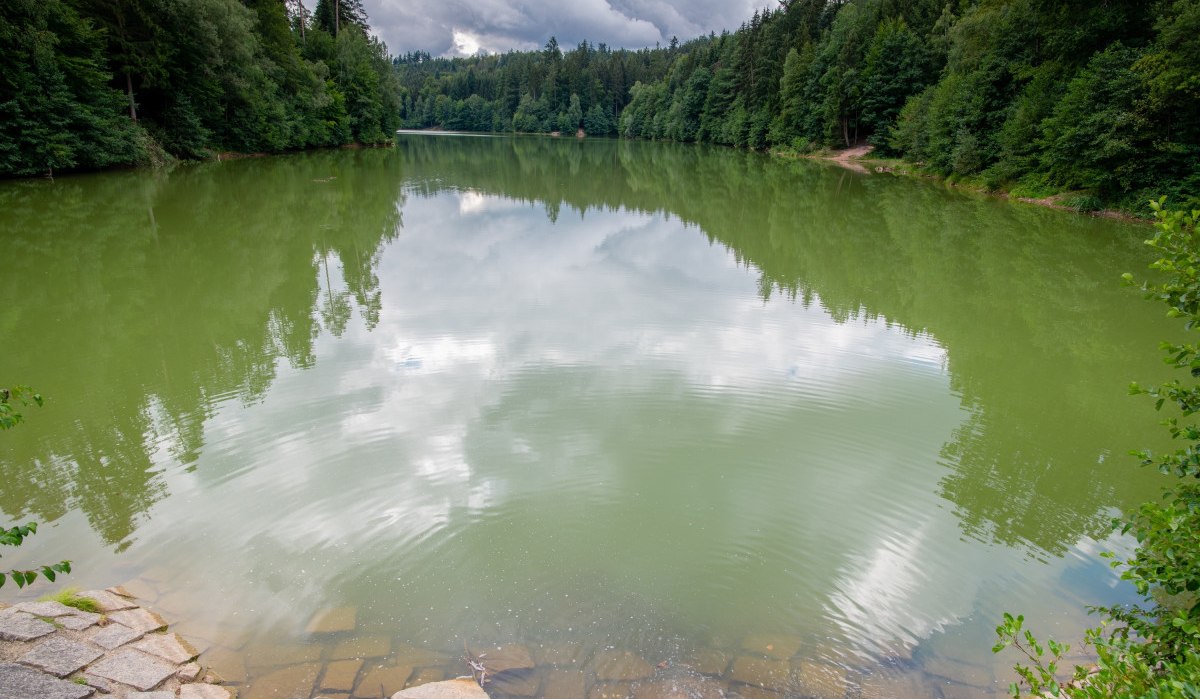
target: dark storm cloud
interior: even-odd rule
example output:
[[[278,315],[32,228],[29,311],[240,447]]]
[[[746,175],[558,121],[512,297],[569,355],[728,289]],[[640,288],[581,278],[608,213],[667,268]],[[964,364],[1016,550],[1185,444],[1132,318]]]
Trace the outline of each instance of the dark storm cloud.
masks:
[[[755,8],[772,4],[770,0],[363,0],[375,33],[386,42],[392,54],[422,49],[434,55],[460,55],[478,49],[493,52],[541,47],[552,34],[565,50],[585,39],[593,43],[606,43],[613,47],[638,48],[668,42],[673,35],[683,41],[711,31],[732,30],[748,19]]]

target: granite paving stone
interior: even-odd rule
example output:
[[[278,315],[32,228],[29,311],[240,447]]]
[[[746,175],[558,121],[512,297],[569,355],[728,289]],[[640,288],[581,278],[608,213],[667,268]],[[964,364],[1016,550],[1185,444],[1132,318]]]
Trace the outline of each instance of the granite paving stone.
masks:
[[[101,619],[103,615],[98,614],[73,610],[73,613],[55,618],[56,623],[68,629],[76,631],[82,631],[98,623]]]
[[[174,692],[168,691],[154,691],[150,692],[134,692],[126,694],[126,699],[175,699],[176,696]]]
[[[457,679],[423,685],[405,690],[394,695],[391,699],[487,699],[487,694],[474,681],[466,679]]]
[[[233,699],[234,695],[231,690],[227,688],[209,684],[188,684],[181,687],[179,693],[179,699]]]
[[[361,659],[350,659],[330,662],[326,667],[318,688],[323,691],[348,693],[353,689],[355,680],[364,663]]]
[[[92,687],[58,679],[46,674],[19,664],[3,663],[0,667],[0,697],[7,699],[82,699],[94,695],[95,691]]]
[[[88,672],[97,676],[132,686],[143,691],[149,690],[156,687],[175,672],[176,666],[161,659],[129,648],[124,648],[89,666]]]
[[[134,609],[137,605],[132,600],[116,595],[104,590],[88,590],[77,594],[81,597],[86,597],[95,601],[99,607],[101,611],[108,613],[123,610]]]
[[[141,608],[136,608],[109,613],[109,619],[137,631],[146,633],[165,628],[167,624],[160,616]]]
[[[111,623],[88,639],[107,650],[111,650],[138,639],[145,634],[118,623]]]
[[[206,653],[203,658],[203,663],[227,681],[238,683],[246,682],[248,675],[244,657],[239,653],[223,648],[214,648]]]
[[[22,663],[37,668],[61,678],[66,676],[82,668],[104,653],[92,646],[55,635],[41,642],[18,660]]]
[[[324,610],[315,615],[310,621],[306,629],[306,633],[315,634],[321,634],[353,631],[356,626],[357,613],[355,607],[341,607]]]
[[[196,662],[190,662],[180,667],[176,673],[176,677],[183,682],[193,682],[199,678],[203,670],[202,666]]]
[[[149,602],[155,601],[158,596],[158,590],[151,584],[145,581],[138,579],[133,579],[120,586],[127,596],[131,596],[138,599]]]
[[[358,658],[364,659],[369,658],[382,658],[391,654],[391,639],[384,635],[369,635],[347,639],[338,643],[332,651],[331,658],[335,660]]]
[[[41,617],[47,617],[52,618],[72,614],[78,610],[56,601],[41,601],[37,602],[25,602],[14,605],[14,609]]]
[[[99,691],[106,694],[110,694],[114,693],[117,685],[112,681],[89,674],[85,672],[83,678],[87,685],[94,688]]]
[[[155,634],[146,635],[143,639],[130,645],[131,647],[149,654],[154,655],[176,664],[185,663],[196,658],[199,654],[188,642],[175,633]]]
[[[242,699],[309,699],[314,688],[320,668],[319,663],[310,663],[285,667],[252,679],[242,695]]]
[[[246,648],[243,653],[244,661],[247,667],[256,668],[271,667],[305,663],[319,661],[321,654],[321,647],[317,645],[289,644],[287,645],[257,645]]]
[[[12,641],[31,641],[54,632],[54,626],[27,613],[21,612],[8,614],[0,617],[0,639]]]

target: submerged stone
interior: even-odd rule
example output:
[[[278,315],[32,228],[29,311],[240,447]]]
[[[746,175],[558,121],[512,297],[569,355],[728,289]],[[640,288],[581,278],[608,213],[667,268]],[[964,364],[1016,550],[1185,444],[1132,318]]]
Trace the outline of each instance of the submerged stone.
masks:
[[[360,636],[344,640],[335,645],[330,657],[334,660],[357,658],[362,659],[387,657],[391,652],[391,638],[383,635],[370,635],[368,636]]]
[[[687,657],[684,663],[698,672],[708,675],[723,675],[729,667],[730,656],[723,652],[713,649],[702,649]]]
[[[948,679],[961,684],[966,684],[982,688],[990,687],[994,683],[994,678],[990,670],[979,666],[947,658],[932,658],[923,663],[922,666],[926,673]]]
[[[587,695],[587,699],[630,699],[632,696],[633,686],[631,682],[617,682],[615,683],[596,683],[592,685]]]
[[[579,663],[583,655],[583,645],[576,642],[564,641],[562,642],[547,642],[532,649],[537,665],[573,665]]]
[[[331,662],[326,667],[318,687],[322,691],[348,693],[353,689],[355,680],[364,663],[361,659],[349,659]]]
[[[799,637],[781,634],[760,634],[747,637],[742,640],[742,648],[754,653],[781,660],[790,659],[798,653],[803,643]]]
[[[491,676],[487,687],[503,695],[519,697],[532,697],[537,696],[541,685],[541,676],[534,670],[505,671]]]
[[[934,695],[934,689],[920,673],[910,672],[872,674],[863,679],[859,687],[859,699],[923,699]]]
[[[245,665],[250,668],[269,667],[307,663],[319,661],[321,654],[321,647],[316,645],[286,644],[288,645],[259,645],[248,647],[243,654]]]
[[[734,661],[728,677],[735,682],[781,691],[787,689],[790,681],[791,668],[787,661],[752,657],[748,656],[739,656]]]
[[[242,694],[240,699],[309,699],[313,691],[321,665],[314,663],[309,663],[282,668],[253,679]]]
[[[209,684],[188,684],[181,687],[179,693],[179,699],[234,699],[234,695],[232,691],[226,688]]]
[[[412,687],[444,680],[446,674],[441,668],[424,668],[419,671],[409,680],[408,685]]]
[[[591,667],[599,681],[631,681],[647,678],[653,674],[653,667],[640,656],[628,651],[612,650],[599,653],[593,660]]]
[[[658,679],[636,684],[633,688],[633,699],[721,699],[726,696],[723,687],[717,682],[709,678],[689,676],[682,677]]]
[[[314,616],[309,622],[305,631],[311,634],[323,634],[353,631],[356,626],[357,613],[354,607],[341,607],[323,610]]]
[[[203,663],[218,674],[225,680],[236,683],[244,683],[247,678],[247,671],[244,657],[239,653],[223,648],[215,648],[203,655]]]
[[[488,695],[473,680],[465,679],[456,679],[423,685],[398,692],[392,695],[390,699],[488,699]]]
[[[801,661],[798,665],[796,673],[796,680],[802,693],[817,699],[840,699],[845,696],[849,684],[846,670],[840,667],[818,662]]]
[[[356,699],[377,699],[381,696],[389,696],[404,689],[413,671],[414,667],[402,665],[398,666],[393,665],[389,666],[378,666],[369,670],[356,686],[352,695]]]
[[[546,672],[543,684],[543,696],[565,699],[584,699],[586,687],[585,676],[581,670],[557,669]]]
[[[493,673],[497,673],[516,670],[532,669],[535,665],[532,655],[527,647],[517,644],[508,644],[490,647],[486,646],[472,647],[470,652],[486,667]]]

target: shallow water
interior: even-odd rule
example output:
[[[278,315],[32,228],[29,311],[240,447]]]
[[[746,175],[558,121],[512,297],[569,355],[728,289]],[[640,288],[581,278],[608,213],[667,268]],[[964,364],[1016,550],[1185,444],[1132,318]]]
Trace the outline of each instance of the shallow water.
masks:
[[[412,669],[408,682],[467,672],[461,652],[512,643],[531,649],[536,669],[515,672],[492,693],[532,694],[625,693],[629,685],[604,683],[609,652],[678,683],[680,673],[710,672],[723,690],[751,696],[753,677],[785,696],[985,696],[1008,685],[1010,657],[991,657],[992,630],[1003,611],[1025,612],[1039,632],[1075,641],[1087,623],[1084,606],[1131,598],[1096,553],[1129,545],[1108,535],[1111,517],[1158,492],[1158,476],[1138,469],[1128,450],[1160,444],[1157,414],[1124,387],[1165,375],[1155,347],[1173,328],[1118,277],[1148,263],[1144,228],[965,195],[925,182],[720,149],[612,141],[403,135],[393,150],[337,151],[0,185],[0,336],[6,338],[2,381],[32,384],[51,400],[0,439],[0,508],[6,521],[43,521],[30,547],[5,555],[6,565],[72,558],[77,586],[128,585],[203,646],[231,682],[248,681],[251,699],[275,681],[321,690],[320,670],[347,640],[375,645],[353,677],[363,697],[378,664]],[[315,611],[353,607],[354,630],[306,632]]]

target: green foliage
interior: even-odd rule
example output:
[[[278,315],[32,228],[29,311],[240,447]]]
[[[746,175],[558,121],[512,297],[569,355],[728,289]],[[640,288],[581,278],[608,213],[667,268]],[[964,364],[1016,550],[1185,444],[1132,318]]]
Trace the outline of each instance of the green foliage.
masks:
[[[63,0],[14,0],[0,6],[0,68],[0,174],[52,174],[56,170],[100,167],[139,160],[142,155],[139,129],[121,114],[123,103],[120,93],[111,89],[103,55],[104,37]]]
[[[0,388],[0,430],[12,429],[23,420],[23,414],[18,411],[18,407],[27,406],[31,404],[41,407],[44,403],[44,398],[28,386],[18,385],[12,388]]]
[[[55,601],[67,606],[83,611],[93,613],[100,613],[103,611],[99,604],[93,599],[86,597],[82,597],[78,595],[78,588],[73,587],[69,587],[52,594],[42,596],[38,601]]]
[[[269,0],[183,0],[149,3],[132,0],[15,0],[0,7],[0,38],[8,49],[0,52],[0,174],[24,175],[158,161],[166,157],[203,158],[215,151],[267,152],[359,142],[387,142],[397,126],[406,95],[398,82],[385,46],[369,36],[360,0],[321,4],[313,18],[287,13],[303,5]],[[341,21],[324,30],[335,4]]]
[[[0,389],[0,429],[10,429],[23,421],[23,416],[13,404],[14,400],[19,405],[43,405],[44,400],[41,395],[26,386],[18,386],[12,389]],[[11,578],[18,587],[22,587],[33,582],[40,574],[49,580],[54,581],[58,573],[70,573],[70,561],[63,561],[56,564],[41,566],[40,570],[22,569],[13,569],[6,573],[0,573],[0,588],[6,583],[7,578]],[[22,545],[27,537],[36,533],[37,525],[34,521],[23,526],[19,525],[8,529],[0,528],[0,545],[17,547]]]
[[[1148,452],[1136,452],[1142,462],[1180,480],[1160,500],[1143,504],[1137,512],[1116,523],[1122,532],[1132,534],[1139,544],[1130,558],[1111,562],[1143,597],[1143,605],[1099,607],[1103,625],[1088,632],[1087,642],[1098,654],[1096,670],[1076,669],[1075,681],[1059,686],[1056,666],[1066,649],[1049,640],[1049,657],[1030,631],[1022,631],[1023,618],[1006,614],[994,652],[1013,646],[1032,664],[1015,667],[1030,694],[1079,697],[1200,697],[1200,427],[1172,417],[1164,421],[1173,438],[1186,443],[1174,452],[1157,456]],[[1200,209],[1188,212],[1166,209],[1165,198],[1149,203],[1155,215],[1156,236],[1148,242],[1161,256],[1151,267],[1161,273],[1161,281],[1143,282],[1144,293],[1168,306],[1168,317],[1181,319],[1187,331],[1200,332]],[[1200,411],[1200,385],[1174,380],[1151,387],[1132,386],[1131,393],[1153,397],[1156,410],[1171,405],[1185,419]],[[1190,379],[1200,378],[1200,347],[1196,343],[1163,343],[1167,364],[1187,372]],[[1022,687],[1015,683],[1011,688],[1014,698],[1021,695]],[[1132,275],[1125,274],[1126,283],[1132,283]]]
[[[23,570],[13,569],[6,574],[0,572],[0,586],[2,588],[9,576],[20,588],[31,583],[38,577],[39,573],[52,582],[56,579],[56,575],[60,573],[66,574],[71,572],[70,561],[63,561],[52,565],[41,566],[39,570]],[[18,525],[8,529],[0,528],[0,545],[17,547],[23,544],[25,538],[36,533],[37,526],[35,522],[30,522],[23,526]]]

